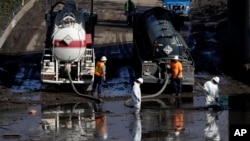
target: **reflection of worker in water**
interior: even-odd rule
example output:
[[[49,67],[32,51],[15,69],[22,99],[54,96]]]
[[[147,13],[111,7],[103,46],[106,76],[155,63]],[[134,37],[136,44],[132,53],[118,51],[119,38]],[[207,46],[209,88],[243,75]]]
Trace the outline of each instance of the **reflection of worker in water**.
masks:
[[[175,135],[178,136],[184,129],[184,114],[183,110],[177,109],[175,110],[174,111],[173,120],[175,132]]]
[[[132,132],[133,135],[133,141],[141,141],[142,132],[142,128],[141,121],[140,117],[139,117],[135,119],[134,122],[133,131],[132,129],[133,133]]]
[[[207,111],[206,115],[207,121],[205,129],[204,128],[205,134],[205,140],[220,141],[220,136],[219,129],[217,125],[218,119],[218,114],[217,112]]]
[[[180,109],[182,105],[182,101],[180,97],[176,97],[175,99],[174,106],[176,109],[173,110],[173,123],[175,131],[175,135],[178,136],[179,136],[179,135],[184,129],[184,111]]]
[[[95,118],[97,132],[97,136],[103,138],[103,139],[107,139],[108,137],[107,129],[106,124],[106,117],[104,116],[100,116]]]

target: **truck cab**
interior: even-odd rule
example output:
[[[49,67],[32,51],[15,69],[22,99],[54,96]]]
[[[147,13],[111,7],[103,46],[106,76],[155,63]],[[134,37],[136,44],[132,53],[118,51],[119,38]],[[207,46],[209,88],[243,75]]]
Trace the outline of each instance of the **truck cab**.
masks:
[[[162,6],[168,10],[174,11],[177,14],[183,17],[187,18],[189,17],[191,2],[193,0],[162,0]]]

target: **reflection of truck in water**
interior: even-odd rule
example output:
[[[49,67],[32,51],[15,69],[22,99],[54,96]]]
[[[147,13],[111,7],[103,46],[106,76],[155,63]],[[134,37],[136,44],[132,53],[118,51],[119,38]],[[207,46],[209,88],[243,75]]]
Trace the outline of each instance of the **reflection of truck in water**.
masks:
[[[102,114],[101,113],[99,107],[90,102],[85,102],[87,103],[78,102],[80,103],[70,103],[59,105],[52,105],[42,106],[42,120],[41,124],[43,129],[45,133],[44,137],[49,138],[53,138],[59,140],[93,140],[93,138],[98,137],[98,138],[107,139],[108,135],[107,133],[106,122],[106,116]],[[98,112],[98,114],[95,113]]]
[[[162,2],[162,6],[168,10],[172,10],[176,12],[179,15],[185,17],[189,17],[191,2],[193,0],[163,0]]]

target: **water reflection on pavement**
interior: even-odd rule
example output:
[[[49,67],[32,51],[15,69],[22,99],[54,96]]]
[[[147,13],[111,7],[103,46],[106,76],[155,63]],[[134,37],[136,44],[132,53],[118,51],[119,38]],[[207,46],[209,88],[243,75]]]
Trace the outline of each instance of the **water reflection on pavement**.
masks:
[[[210,140],[220,140],[227,141],[229,136],[228,133],[228,110],[220,111],[199,110],[186,107],[192,107],[194,103],[187,103],[179,101],[175,101],[172,104],[160,99],[151,101],[149,100],[141,105],[158,105],[158,107],[151,108],[143,108],[141,112],[140,118],[135,118],[132,113],[132,109],[124,106],[124,101],[106,101],[101,106],[93,103],[76,103],[53,106],[46,106],[32,105],[26,106],[22,105],[10,106],[6,105],[0,109],[1,116],[0,121],[0,141],[23,140],[49,141],[72,140],[94,140],[96,141],[107,140],[132,141],[149,140],[185,141]],[[33,113],[29,112],[33,110],[38,112]]]

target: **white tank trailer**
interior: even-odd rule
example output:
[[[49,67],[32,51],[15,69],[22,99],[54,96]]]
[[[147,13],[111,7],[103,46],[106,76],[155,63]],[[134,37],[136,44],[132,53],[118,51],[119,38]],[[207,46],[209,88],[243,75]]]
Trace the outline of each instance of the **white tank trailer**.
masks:
[[[64,3],[60,2],[54,4],[49,12],[45,14],[45,18],[47,26],[47,31],[44,51],[41,63],[41,79],[42,83],[52,84],[65,84],[69,83],[78,84],[92,84],[94,79],[95,57],[94,49],[92,47],[92,39],[93,35],[92,32],[94,27],[93,20],[93,15],[80,8],[76,8],[76,4],[73,0],[69,0]],[[55,10],[58,5],[63,5],[63,8]]]

